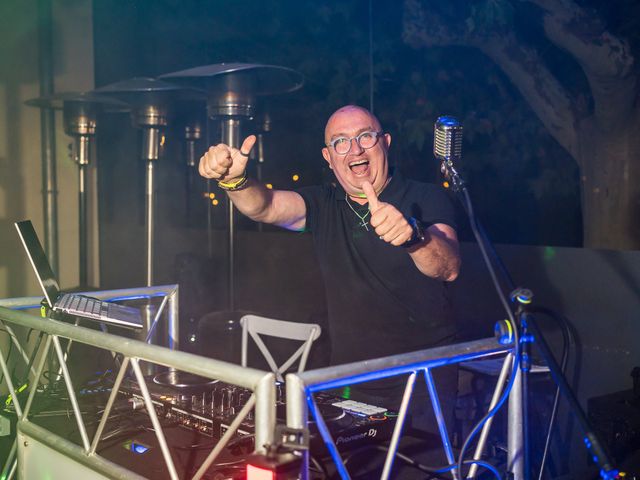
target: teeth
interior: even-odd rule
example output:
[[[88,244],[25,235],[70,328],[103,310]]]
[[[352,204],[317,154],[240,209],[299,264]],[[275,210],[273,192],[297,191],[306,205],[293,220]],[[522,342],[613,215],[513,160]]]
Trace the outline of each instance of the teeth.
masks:
[[[354,166],[368,163],[368,160],[360,160],[362,161],[353,162],[349,163],[349,167],[353,167]]]

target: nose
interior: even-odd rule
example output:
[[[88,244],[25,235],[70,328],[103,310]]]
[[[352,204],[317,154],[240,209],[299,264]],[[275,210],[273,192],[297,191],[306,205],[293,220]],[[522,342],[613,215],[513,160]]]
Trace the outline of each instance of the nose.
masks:
[[[350,149],[347,153],[358,155],[364,151],[364,148],[362,148],[357,137],[355,137],[351,139]],[[355,153],[354,152],[354,143],[356,148]]]

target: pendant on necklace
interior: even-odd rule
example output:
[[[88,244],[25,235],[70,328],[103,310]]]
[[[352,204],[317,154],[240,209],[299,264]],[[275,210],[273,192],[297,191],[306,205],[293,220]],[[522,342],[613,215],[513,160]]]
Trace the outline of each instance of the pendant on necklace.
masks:
[[[360,215],[356,210],[351,204],[349,201],[347,194],[345,192],[345,200],[349,208],[356,216],[360,221],[360,222],[359,226],[363,228],[367,231],[369,231],[368,224],[369,223],[365,219],[370,215],[370,211],[368,209],[364,215]]]

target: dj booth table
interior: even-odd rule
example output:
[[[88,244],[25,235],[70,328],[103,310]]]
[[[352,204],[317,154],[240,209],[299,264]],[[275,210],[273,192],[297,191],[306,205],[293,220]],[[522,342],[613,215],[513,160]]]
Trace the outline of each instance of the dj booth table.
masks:
[[[120,329],[118,335],[80,325],[32,315],[27,310],[40,308],[40,297],[0,300],[0,324],[9,334],[14,352],[26,367],[22,384],[14,385],[8,360],[11,352],[0,349],[0,365],[10,396],[2,415],[13,414],[17,433],[0,477],[67,479],[141,478],[170,479],[245,478],[238,461],[250,454],[267,457],[271,446],[282,446],[283,433],[308,431],[310,417],[317,425],[315,441],[324,443],[341,478],[349,478],[337,450],[318,403],[332,403],[323,390],[352,383],[409,373],[424,372],[428,383],[431,369],[442,365],[511,351],[511,347],[488,339],[289,375],[286,380],[286,398],[272,373],[178,351],[178,287],[173,285],[89,293],[99,299],[163,299],[155,320],[165,315],[168,347],[149,344]],[[178,372],[211,380],[206,393],[163,391],[155,380]],[[115,420],[128,421],[141,415],[146,417],[145,428],[123,442],[107,443],[106,436],[118,439],[117,430],[105,433]],[[100,353],[114,365],[88,381],[79,382],[76,363],[90,363]],[[288,448],[301,459],[302,478],[309,478],[308,452],[302,436],[293,435]],[[392,446],[400,439],[405,412],[401,411],[391,434]],[[37,404],[42,396],[67,401],[67,408]],[[217,421],[215,416],[195,413],[218,409],[221,404],[226,404],[224,423]],[[34,346],[29,344],[29,337],[35,333],[39,339]],[[100,407],[95,409],[87,399],[98,399]],[[68,362],[76,350],[81,361]],[[221,466],[221,477],[217,475],[215,466]],[[231,450],[241,448],[237,457]],[[390,465],[382,476],[388,477]]]

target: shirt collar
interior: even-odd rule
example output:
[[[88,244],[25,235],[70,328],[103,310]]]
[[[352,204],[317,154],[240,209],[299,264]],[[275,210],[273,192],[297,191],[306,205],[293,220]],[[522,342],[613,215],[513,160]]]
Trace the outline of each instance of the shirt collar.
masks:
[[[404,184],[404,178],[397,168],[395,168],[389,172],[391,179],[378,197],[383,201],[388,198],[394,196],[397,192],[401,191],[402,187]],[[335,181],[334,186],[337,201],[345,201],[346,192],[340,184],[339,182]]]

